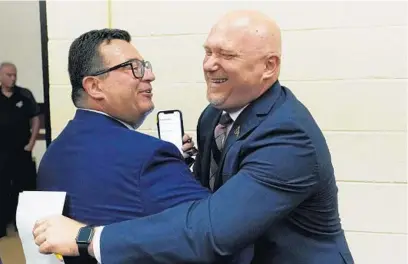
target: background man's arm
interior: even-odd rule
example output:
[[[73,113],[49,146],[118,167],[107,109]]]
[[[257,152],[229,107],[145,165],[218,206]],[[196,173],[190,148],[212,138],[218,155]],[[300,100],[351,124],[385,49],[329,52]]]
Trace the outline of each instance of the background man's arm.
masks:
[[[35,145],[36,139],[39,133],[40,127],[40,120],[39,116],[35,116],[31,118],[31,136],[26,150],[28,151],[32,151],[32,150]]]
[[[273,133],[265,133],[264,138],[257,141],[254,151],[243,160],[241,170],[230,180],[209,198],[199,201],[185,203],[156,215],[106,226],[101,233],[101,251],[103,263],[181,263],[186,262],[211,263],[219,256],[230,255],[252,243],[279,219],[286,216],[299,204],[310,195],[317,183],[317,167],[314,147],[306,134],[298,130],[293,130],[293,126],[280,125],[280,130]]]
[[[30,103],[29,112],[31,118],[30,123],[31,121],[31,136],[29,140],[29,143],[25,146],[25,150],[28,151],[32,151],[35,145],[37,137],[39,133],[40,127],[40,117],[39,119],[40,112],[40,108],[35,99],[33,95],[29,90],[25,89],[24,92],[26,95]]]

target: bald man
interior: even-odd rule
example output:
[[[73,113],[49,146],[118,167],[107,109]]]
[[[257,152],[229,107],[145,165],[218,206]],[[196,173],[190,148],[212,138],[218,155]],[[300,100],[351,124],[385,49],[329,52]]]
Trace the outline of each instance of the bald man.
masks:
[[[196,178],[215,193],[206,199],[183,204],[152,216],[95,228],[95,236],[90,236],[88,251],[104,264],[119,263],[211,263],[238,251],[254,243],[254,255],[251,264],[277,264],[354,263],[341,226],[338,210],[337,189],[329,151],[322,133],[309,112],[287,87],[281,86],[278,80],[281,60],[281,42],[280,31],[277,24],[261,13],[250,11],[235,11],[227,14],[213,27],[204,45],[205,53],[203,66],[207,89],[207,97],[210,103],[200,116],[197,127],[198,153],[194,167]],[[32,232],[42,253],[54,252],[72,255],[78,254],[75,237],[84,225],[60,216],[39,220]]]
[[[0,238],[7,235],[6,230],[9,222],[15,224],[15,218],[18,201],[19,192],[26,190],[32,190],[36,188],[36,168],[32,158],[32,153],[40,128],[40,109],[31,91],[17,85],[17,68],[12,62],[2,62],[0,65]]]

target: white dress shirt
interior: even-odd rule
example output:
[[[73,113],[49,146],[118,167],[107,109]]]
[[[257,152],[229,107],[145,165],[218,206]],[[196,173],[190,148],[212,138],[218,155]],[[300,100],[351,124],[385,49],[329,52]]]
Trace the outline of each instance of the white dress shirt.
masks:
[[[104,226],[99,226],[101,227],[96,227],[94,231],[93,242],[93,250],[95,257],[98,262],[98,263],[102,263],[101,260],[100,241],[101,234],[103,230]],[[247,105],[242,108],[236,111],[229,113],[232,120],[233,120],[234,123],[242,111],[246,108]],[[230,131],[232,127],[233,123],[231,123],[227,128],[227,136]],[[222,112],[225,113],[225,111]],[[128,127],[130,126],[128,125],[127,125]]]

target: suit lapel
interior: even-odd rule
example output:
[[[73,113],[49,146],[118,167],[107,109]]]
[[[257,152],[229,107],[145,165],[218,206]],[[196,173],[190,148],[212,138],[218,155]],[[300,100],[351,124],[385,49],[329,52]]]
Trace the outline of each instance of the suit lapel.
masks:
[[[249,133],[258,126],[262,119],[257,116],[249,106],[239,115],[239,116],[233,124],[229,133],[228,134],[221,156],[220,162],[219,171],[220,172],[215,180],[215,191],[223,184],[223,179],[222,170],[224,163],[226,155],[233,144],[238,140],[245,137]]]
[[[223,159],[226,153],[233,144],[239,139],[244,137],[254,129],[254,128],[258,126],[261,120],[261,118],[254,113],[252,109],[245,109],[239,116],[233,124],[225,142],[222,158]]]
[[[221,155],[220,166],[220,171],[221,173],[225,158],[226,154],[234,143],[239,140],[246,137],[252,131],[257,127],[268,114],[271,110],[273,106],[280,96],[282,92],[282,88],[277,80],[274,85],[260,97],[245,108],[234,122],[228,135]],[[222,184],[222,173],[217,175],[215,186],[215,190],[219,188]]]

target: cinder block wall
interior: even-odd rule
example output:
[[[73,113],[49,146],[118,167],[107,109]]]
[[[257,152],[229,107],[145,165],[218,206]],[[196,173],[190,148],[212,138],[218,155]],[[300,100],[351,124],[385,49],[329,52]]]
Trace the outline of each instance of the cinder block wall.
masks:
[[[41,40],[40,25],[39,6],[38,1],[0,1],[0,63],[6,61],[12,62],[16,65],[18,72],[17,81],[17,85],[30,89],[34,97],[38,103],[43,103],[44,99],[43,90],[44,92],[43,82]],[[45,140],[37,141],[33,150],[33,156],[37,161],[37,165],[46,149],[46,144]],[[41,129],[40,133],[45,133]]]
[[[183,111],[186,131],[194,134],[198,116],[206,105],[205,88],[201,66],[204,53],[202,44],[212,24],[227,10],[248,8],[261,10],[275,18],[283,30],[283,53],[281,83],[291,88],[309,108],[324,131],[332,153],[339,189],[341,218],[357,264],[398,264],[407,263],[407,38],[407,3],[401,2],[256,2],[198,2],[80,1],[47,1],[49,43],[50,89],[52,133],[53,139],[58,135],[75,111],[70,99],[70,87],[67,71],[67,54],[70,43],[80,34],[91,29],[109,27],[126,29],[132,34],[134,43],[145,58],[152,62],[157,79],[154,85],[154,98],[157,109],[177,108]],[[156,136],[155,111],[140,129],[144,132]]]

